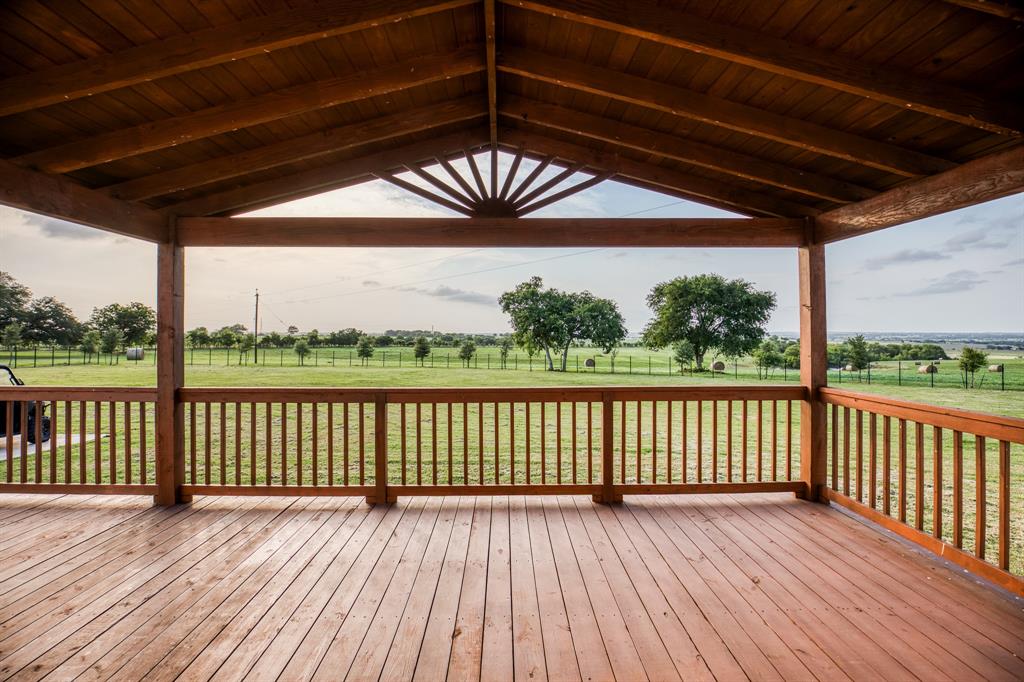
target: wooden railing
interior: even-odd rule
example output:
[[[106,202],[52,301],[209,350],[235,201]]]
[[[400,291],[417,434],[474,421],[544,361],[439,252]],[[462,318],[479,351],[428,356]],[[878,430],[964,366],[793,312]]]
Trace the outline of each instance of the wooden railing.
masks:
[[[1024,475],[1024,465],[1011,459],[1011,448],[1019,455],[1024,448],[1024,420],[923,404],[830,388],[820,389],[821,400],[829,405],[828,495],[829,499],[950,560],[1019,594],[1024,594],[1024,500],[1020,499]]]
[[[803,400],[803,388],[787,386],[728,386],[702,388],[405,388],[399,389],[185,388],[179,392],[185,407],[185,494],[279,494],[366,495],[372,500],[431,494],[587,494],[617,500],[623,493],[801,491],[796,401]]]
[[[1,387],[0,392],[0,408],[3,412],[6,433],[0,440],[4,452],[0,459],[0,492],[62,492],[128,494],[153,494],[156,490],[156,456],[154,423],[156,390],[146,388],[65,388]],[[49,438],[44,434],[44,412],[49,421]]]

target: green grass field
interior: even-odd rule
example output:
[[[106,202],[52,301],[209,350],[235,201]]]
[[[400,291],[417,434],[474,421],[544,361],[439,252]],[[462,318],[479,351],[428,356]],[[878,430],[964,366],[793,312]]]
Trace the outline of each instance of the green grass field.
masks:
[[[782,383],[780,374],[767,381],[758,381],[742,362],[737,373],[684,375],[653,370],[649,373],[551,372],[507,369],[415,367],[410,364],[353,366],[341,362],[316,366],[240,366],[236,363],[187,366],[186,385],[200,387],[254,386],[359,387],[435,386],[440,387],[520,386],[693,385]],[[221,415],[215,406],[208,416],[199,404],[196,415],[197,482],[247,482],[253,473],[258,484],[266,481],[267,421],[263,405],[256,406],[255,468],[250,467],[248,437],[253,422],[247,406],[238,414],[242,456],[236,465],[235,408],[229,405],[224,416],[224,438],[220,434]],[[463,442],[461,410],[454,409],[452,439],[448,439],[446,406],[439,406],[436,423],[428,405],[423,411],[421,425],[425,436],[437,423],[438,482],[477,481],[482,470],[486,481],[494,481],[494,412],[486,405],[482,465],[476,431],[478,416],[475,404],[468,407],[469,439]],[[868,383],[864,381],[843,381],[841,387],[911,400],[1024,418],[1024,392]],[[102,386],[154,386],[156,368],[144,362],[113,365],[20,368],[18,373],[29,385]],[[626,480],[635,478],[638,451],[642,480],[650,481],[653,465],[652,449],[658,452],[659,481],[665,481],[668,424],[665,403],[661,403],[656,426],[647,406],[638,430],[634,406],[626,408]],[[320,460],[315,470],[310,459],[313,436],[311,405],[304,408],[302,481],[325,483],[332,474],[340,484],[345,470],[340,463],[346,438],[335,428],[336,467],[330,474],[326,468],[323,426],[327,422],[326,406],[318,407]],[[1024,448],[1014,445],[1011,451],[1013,570],[1024,573]],[[733,474],[739,480],[742,425],[738,401],[729,420],[725,403],[720,403],[717,437],[720,471],[724,479],[728,423],[733,424]],[[990,441],[986,447],[989,557],[994,556],[998,539],[995,512],[998,500],[998,444]],[[425,439],[422,471],[412,454],[416,426],[411,407],[405,433],[411,447],[405,470],[407,480],[414,483],[419,472],[427,484],[434,479],[433,457],[429,439]],[[965,442],[965,540],[973,539],[974,508],[974,441]],[[396,405],[389,409],[389,477],[394,484],[401,480],[401,462],[398,447],[402,434]],[[281,408],[274,405],[271,412],[271,482],[281,482]],[[931,428],[924,432],[924,529],[931,529],[932,456]],[[588,456],[585,406],[577,406],[577,479],[586,482]],[[549,483],[557,479],[557,430],[550,405],[543,431],[549,451],[546,468]],[[524,406],[519,404],[515,417],[516,481],[525,483]],[[99,448],[101,464],[98,477],[93,467],[94,444],[88,445],[87,481],[111,481],[109,442],[104,439]],[[562,480],[571,481],[571,408],[563,406]],[[504,405],[497,416],[504,482],[508,482],[509,412]],[[944,509],[952,505],[952,439],[947,433],[943,442]],[[775,456],[780,477],[785,478],[786,422],[782,408],[774,424],[779,437]],[[297,483],[299,470],[295,462],[295,406],[290,407],[288,446],[292,457],[286,473],[289,483]],[[539,482],[540,468],[537,451],[542,431],[538,421],[539,405],[533,404],[532,482]],[[773,425],[766,405],[763,424],[764,439],[762,477],[771,478],[772,462],[769,434]],[[793,405],[791,470],[799,472],[799,408]],[[687,468],[690,481],[695,479],[694,445],[697,431],[692,404],[686,429],[691,453]],[[680,479],[680,402],[674,402],[675,481]],[[347,471],[351,482],[359,480],[358,437],[351,433],[347,441],[353,454]],[[749,424],[747,437],[751,477],[755,477],[756,422]],[[706,405],[702,433],[706,453],[713,447],[710,407]],[[208,480],[204,464],[206,419],[211,422],[210,448],[212,456]],[[147,480],[153,481],[152,415],[150,411]],[[908,504],[913,522],[915,475],[911,453]],[[35,462],[31,457],[25,466],[28,481],[34,478]],[[71,464],[77,481],[78,448],[73,447]],[[599,419],[595,417],[593,441],[599,452]],[[350,406],[351,432],[358,422],[357,408]],[[372,433],[372,409],[366,409],[366,433]],[[135,423],[130,437],[137,450],[140,430]],[[136,477],[141,463],[136,452],[130,460]],[[907,452],[913,453],[917,442],[911,428]],[[117,459],[123,461],[124,444],[114,443]],[[124,480],[124,462],[117,461],[117,480]],[[65,460],[62,446],[56,454],[59,471]],[[453,451],[452,470],[448,472],[448,446]],[[461,454],[464,447],[470,453],[464,468]],[[595,457],[595,478],[600,476],[599,457]],[[747,403],[753,421],[757,403]],[[373,480],[371,465],[364,472],[368,482]],[[87,431],[93,430],[93,414],[88,415]],[[0,477],[6,477],[6,463],[0,463]],[[78,431],[78,414],[74,414],[73,433]],[[614,421],[618,430],[621,417],[617,408]],[[12,472],[16,480],[20,474],[19,461]],[[372,462],[372,436],[366,449]],[[104,405],[102,425],[110,422]],[[123,413],[118,405],[118,420],[123,425]],[[892,489],[895,496],[896,478],[893,469]],[[705,481],[710,461],[705,457]],[[944,536],[951,533],[948,521]]]

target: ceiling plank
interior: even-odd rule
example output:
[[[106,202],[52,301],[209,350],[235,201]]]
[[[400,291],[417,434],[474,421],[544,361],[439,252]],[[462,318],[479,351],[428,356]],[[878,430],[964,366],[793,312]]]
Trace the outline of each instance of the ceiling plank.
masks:
[[[469,46],[451,53],[419,57],[381,68],[360,71],[336,78],[295,86],[201,110],[188,114],[94,136],[18,157],[14,162],[47,172],[63,173],[88,167],[299,114],[481,71],[484,65],[478,46]]]
[[[602,0],[503,0],[518,7],[595,26],[749,66],[758,69],[827,87],[996,133],[1016,136],[1024,132],[1024,111],[1020,104],[1004,102],[931,79],[918,77],[886,67],[729,25],[712,22],[651,0],[632,0],[628,3],[607,2]]]
[[[399,170],[408,164],[416,164],[453,151],[477,147],[487,141],[487,130],[474,127],[456,133],[399,146],[383,151],[366,154],[328,165],[303,171],[279,178],[247,184],[243,175],[237,187],[169,206],[162,210],[166,213],[183,216],[201,216],[243,211],[295,199],[370,180],[374,172]]]
[[[152,242],[167,241],[168,223],[164,216],[143,206],[123,202],[82,186],[68,179],[27,170],[7,161],[0,160],[0,203],[12,207]]]
[[[503,51],[499,71],[621,101],[654,110],[774,141],[909,177],[932,174],[951,169],[957,164],[950,161],[779,114],[651,80],[522,48],[506,47]]]
[[[117,198],[135,201],[171,193],[273,167],[350,149],[360,145],[395,138],[433,128],[482,117],[482,102],[478,96],[470,96],[439,104],[379,117],[314,133],[245,151],[141,177],[104,188],[104,191]]]
[[[905,184],[864,201],[844,206],[821,214],[816,218],[815,240],[825,242],[832,242],[988,201],[1024,191],[1024,144],[1005,151],[992,154],[963,164],[951,171]]]
[[[474,0],[450,0],[442,2],[425,3],[414,0],[328,0],[242,21],[228,26],[219,26],[134,47],[121,51],[10,78],[0,83],[0,117],[84,97],[234,60],[242,59],[271,51],[470,4]]]
[[[614,153],[603,152],[581,145],[525,130],[502,128],[501,137],[503,144],[522,146],[528,151],[583,163],[591,170],[612,172],[621,180],[692,201],[747,215],[758,216],[796,217],[815,215],[820,212],[811,207],[739,188],[728,184],[624,157]]]
[[[538,125],[576,134],[609,143],[672,159],[789,190],[832,202],[843,203],[865,199],[877,193],[873,190],[754,157],[637,126],[533,100],[512,96],[503,98],[500,111],[504,114]]]
[[[1024,22],[1024,6],[1017,0],[945,0],[945,2],[961,7],[1019,22]]]
[[[177,222],[177,238],[183,246],[278,246],[439,247],[729,247],[798,247],[805,243],[805,224],[803,220],[726,218],[696,219],[582,219],[548,218],[529,219],[507,218],[180,218]]]

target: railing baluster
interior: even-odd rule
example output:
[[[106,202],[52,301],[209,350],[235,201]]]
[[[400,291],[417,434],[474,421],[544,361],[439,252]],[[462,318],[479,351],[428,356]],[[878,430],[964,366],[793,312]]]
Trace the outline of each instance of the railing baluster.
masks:
[[[667,402],[666,427],[666,482],[670,485],[673,481],[673,445],[672,441],[673,425],[673,402],[670,398]]]
[[[627,404],[624,400],[620,402],[620,484],[625,484],[626,480],[626,431],[626,414]]]
[[[462,403],[463,430],[463,484],[468,484],[469,478],[468,461],[469,457],[468,440],[468,403]]]
[[[743,398],[741,417],[742,424],[741,475],[741,482],[748,482],[748,442],[749,436],[748,401]]]
[[[786,453],[785,458],[786,480],[790,482],[793,478],[793,432],[792,428],[793,424],[793,406],[791,400],[785,400],[786,410]]]
[[[958,548],[962,548],[963,542],[963,433],[954,429],[953,434],[953,503],[952,517],[953,529],[953,543]]]
[[[987,504],[986,443],[986,439],[982,436],[975,436],[976,473],[975,477],[976,487],[975,532],[975,555],[980,559],[985,559],[986,551]]]
[[[500,484],[500,455],[499,432],[499,402],[493,402],[493,410],[494,454],[494,484]]]
[[[906,523],[907,515],[907,466],[906,419],[899,419],[898,428],[899,447],[898,452],[898,517],[901,522]]]
[[[756,480],[760,483],[763,479],[763,423],[764,419],[763,414],[763,400],[757,400],[757,421],[756,448],[756,471],[757,469]]]
[[[132,444],[131,433],[132,429],[131,414],[131,404],[128,400],[123,403],[124,441],[124,466],[125,472],[124,476],[126,485],[132,483]],[[53,454],[55,467],[56,453],[54,449]],[[51,435],[51,445],[54,440]]]
[[[350,481],[350,442],[351,438],[350,421],[350,403],[344,401],[343,406],[343,422],[342,426],[343,430],[343,485],[348,486]],[[403,470],[403,484],[404,482],[404,468]]]
[[[219,406],[219,443],[220,467],[219,472],[220,476],[219,481],[220,484],[226,484],[226,447],[227,443],[226,428],[227,424],[226,413],[226,403],[220,401]]]
[[[64,423],[64,483],[68,484],[72,484],[72,459],[73,455],[72,446],[72,401],[63,401],[65,425]],[[140,438],[142,445],[142,458],[140,462],[140,469],[142,476],[142,482],[146,483],[145,468],[145,436],[144,417],[140,424]],[[144,416],[145,403],[140,401],[140,407]]]
[[[687,402],[685,399],[681,401],[681,450],[681,480],[684,484],[688,482],[688,429],[687,406]]]
[[[10,483],[13,482],[13,459],[14,443],[13,439],[14,433],[14,411],[13,407],[16,401],[12,400],[8,400],[5,407],[6,413],[5,419],[6,429],[6,482]],[[84,445],[85,439],[83,435],[80,442]],[[83,411],[83,418],[81,422],[84,426],[84,408]],[[82,481],[84,484],[84,475]]]
[[[417,401],[415,412],[416,436],[416,485],[422,485],[422,462],[423,458],[422,449],[422,405]]]
[[[388,407],[385,393],[379,393],[375,396],[374,407],[374,482],[375,486],[374,499],[374,504],[388,504],[388,459],[387,446],[388,424]]]
[[[140,477],[140,483],[144,484],[148,484],[147,459],[147,403],[140,400],[139,407],[139,423],[140,463],[139,469]],[[70,453],[70,440],[67,441],[66,453]],[[68,428],[66,433],[70,433],[70,419],[68,422]],[[68,458],[66,454],[66,467],[68,462]],[[68,482],[70,482],[70,474],[68,474]],[[65,404],[70,408],[70,403]]]
[[[727,410],[726,415],[726,478],[727,482],[733,482],[733,426],[732,422],[733,416],[733,402],[730,398],[726,403]]]
[[[850,469],[851,430],[850,407],[843,408],[843,491],[844,495],[849,496],[851,490]]]
[[[635,482],[639,484],[642,480],[642,403],[638,400],[636,403],[636,444],[635,461]]]
[[[920,422],[915,422],[915,528],[918,530],[923,530],[924,512],[924,425]]]
[[[546,455],[546,430],[547,426],[546,415],[546,403],[542,401],[540,405],[541,406],[540,443],[540,449],[541,479],[541,483],[545,484],[547,480]]]
[[[778,401],[773,399],[771,401],[771,419],[772,423],[771,430],[771,436],[772,446],[771,455],[772,481],[778,481],[778,417],[777,413]]]
[[[877,508],[876,498],[877,494],[877,415],[872,411],[869,415],[869,430],[870,434],[869,445],[869,471],[868,504],[873,509]]]
[[[941,539],[943,523],[943,445],[942,428],[933,426],[933,527],[932,532],[934,537]]]
[[[437,485],[438,481],[438,449],[437,426],[437,402],[431,403],[431,436],[432,442],[431,446],[432,466],[432,476],[431,481],[433,485]]]
[[[1008,441],[1000,440],[999,445],[999,518],[998,524],[999,530],[999,567],[1005,570],[1009,570],[1011,545],[1010,527],[1010,445]]]
[[[280,441],[281,445],[281,485],[288,486],[287,453],[287,444],[288,440],[287,435],[287,403],[282,402],[280,405],[281,433]]]
[[[257,482],[257,476],[256,472],[257,462],[256,458],[257,438],[257,426],[256,403],[249,403],[250,439],[249,453],[250,455],[250,485],[255,486]]]
[[[453,426],[452,403],[448,402],[446,406],[447,434],[448,476],[448,485],[454,484],[453,467]]]
[[[532,483],[531,472],[531,432],[532,428],[531,415],[531,404],[528,400],[525,405],[525,481],[528,485]]]
[[[578,404],[575,400],[570,403],[571,411],[571,445],[572,455],[571,459],[572,471],[572,483],[577,485],[578,479],[577,446],[577,412]]]
[[[235,413],[234,417],[235,423],[235,485],[241,485],[241,471],[242,467],[241,458],[241,423],[242,419],[241,412],[241,402],[235,402]]]
[[[34,471],[34,479],[36,483],[41,483],[43,479],[43,451],[44,447],[42,437],[43,411],[44,403],[38,400],[33,403],[36,415],[33,426],[35,444],[35,448],[34,458],[35,462]],[[112,466],[117,466],[114,464],[115,460],[116,445],[111,442],[111,458]],[[114,403],[110,402],[110,408],[112,423],[116,423],[114,415]],[[116,431],[113,431],[111,437],[116,440]],[[23,432],[23,437],[27,435],[27,432]],[[116,483],[116,478],[111,481]]]
[[[477,427],[478,435],[477,439],[478,451],[478,480],[479,484],[484,484],[485,475],[484,470],[484,407],[482,402],[477,402]]]
[[[718,461],[719,457],[718,442],[718,428],[719,424],[718,405],[719,400],[711,400],[712,409],[711,428],[711,482],[718,482]]]
[[[264,404],[265,406],[265,430],[266,434],[265,451],[265,485],[271,485],[273,480],[272,469],[272,462],[273,458],[272,453],[272,436],[273,432],[272,425],[272,419],[273,413],[272,403],[268,402]]]
[[[587,437],[588,459],[588,484],[593,484],[594,480],[594,467],[593,434],[594,429],[593,424],[593,417],[594,403],[587,401]]]
[[[79,482],[83,484],[87,483],[87,452],[86,443],[87,443],[86,432],[87,410],[85,401],[79,401]],[[11,467],[9,462],[8,469],[8,479],[10,482]],[[9,458],[12,449],[9,445],[8,450]],[[8,423],[13,423],[13,418],[10,418]],[[13,401],[7,404],[12,405]]]
[[[313,486],[319,486],[319,404],[312,401],[311,406],[311,481]]]
[[[97,400],[93,405],[94,467],[94,483],[98,484],[102,483],[101,426],[101,403]],[[25,482],[25,477],[24,466],[26,458],[23,451],[22,466],[22,482]],[[21,432],[25,433],[26,429]]]
[[[885,416],[883,420],[883,469],[884,473],[883,486],[883,513],[887,516],[891,516],[891,417]]]
[[[407,484],[407,433],[408,429],[407,418],[407,403],[400,403],[400,455],[401,469],[400,480],[402,485]]]
[[[696,450],[695,457],[696,481],[700,484],[703,480],[703,402],[699,400],[696,403]]]
[[[556,480],[556,484],[561,484],[563,477],[562,467],[563,457],[563,438],[562,429],[563,403],[559,401],[555,403],[556,419],[556,469],[557,473]]]
[[[515,463],[516,459],[515,444],[515,403],[511,401],[508,405],[509,415],[509,455],[510,477],[510,483],[514,485],[516,481]]]
[[[304,405],[301,401],[296,403],[296,426],[295,430],[296,446],[296,483],[299,487],[303,485],[303,470],[304,466],[303,455],[303,443],[304,439],[303,426],[303,421]]]
[[[358,404],[358,420],[359,464],[359,485],[363,487],[366,483],[366,447],[365,428],[366,424],[365,403],[361,399]]]
[[[51,431],[49,441],[50,447],[49,483],[57,483],[57,447],[59,419],[56,400],[51,400],[50,404],[51,424]],[[126,403],[126,413],[125,418],[127,423],[128,417],[128,403]],[[126,433],[130,433],[130,429],[126,429]]]
[[[832,490],[838,491],[839,488],[838,483],[838,462],[839,442],[838,438],[839,432],[838,405],[832,403],[831,410],[831,486]]]
[[[652,425],[651,448],[651,461],[652,465],[651,476],[651,483],[657,483],[657,403],[655,399],[652,403]]]
[[[858,502],[863,502],[863,435],[863,410],[856,410],[856,418],[855,422],[856,426],[855,440],[856,454],[856,475],[855,479],[856,493],[856,498]]]

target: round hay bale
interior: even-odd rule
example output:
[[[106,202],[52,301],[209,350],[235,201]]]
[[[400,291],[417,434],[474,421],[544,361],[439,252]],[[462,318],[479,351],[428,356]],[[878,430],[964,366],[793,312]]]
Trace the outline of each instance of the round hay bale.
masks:
[[[993,364],[988,366],[988,372],[1000,373],[1004,372],[1004,364]]]
[[[132,348],[128,348],[126,351],[126,356],[127,360],[134,361],[140,361],[144,359],[144,349],[137,347]]]
[[[595,360],[592,358],[587,358],[585,361],[585,367],[590,368],[594,368],[596,365]]]
[[[927,365],[921,365],[917,368],[918,373],[927,374],[933,374],[938,372],[938,367],[932,363]]]
[[[851,364],[847,364],[844,368],[844,370],[850,372],[855,371],[855,367]]]
[[[725,371],[726,366],[724,362],[720,361],[715,361],[712,366],[712,371],[719,372]]]

